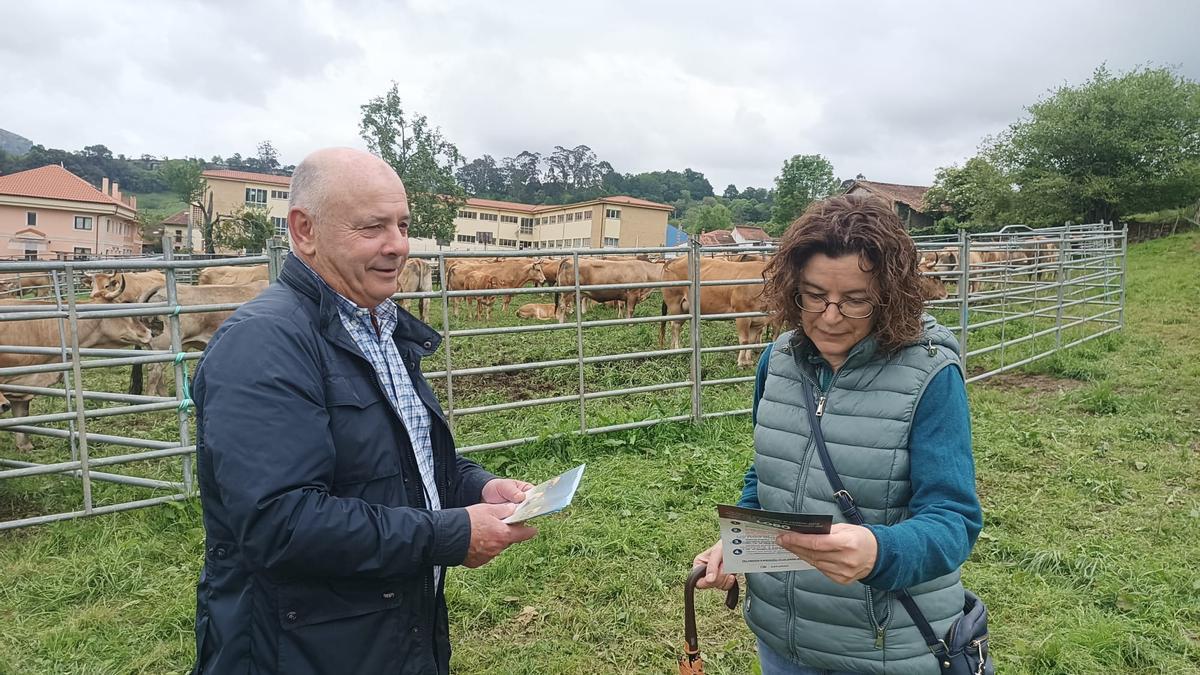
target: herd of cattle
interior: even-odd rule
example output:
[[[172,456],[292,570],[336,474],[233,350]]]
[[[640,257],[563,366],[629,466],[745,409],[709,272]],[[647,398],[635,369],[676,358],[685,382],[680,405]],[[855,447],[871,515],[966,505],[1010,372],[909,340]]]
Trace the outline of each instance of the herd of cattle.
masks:
[[[461,258],[448,260],[440,275],[448,291],[487,291],[491,294],[452,297],[453,312],[458,317],[465,303],[474,302],[476,319],[490,318],[497,297],[502,298],[502,311],[507,312],[513,296],[496,292],[531,285],[559,287],[555,303],[526,303],[515,309],[519,318],[566,321],[576,295],[566,287],[605,285],[615,286],[687,281],[690,277],[688,256],[670,258],[599,256],[574,258]],[[747,280],[748,284],[701,286],[699,312],[704,315],[764,312],[761,282],[769,257],[756,253],[700,258],[700,281]],[[196,285],[177,285],[177,305],[235,305],[252,299],[268,285],[267,265],[204,268],[198,272]],[[79,348],[171,350],[171,335],[161,317],[80,318],[78,326]],[[90,303],[162,303],[166,301],[165,276],[160,271],[99,273],[90,276]],[[971,293],[978,291],[976,272],[1003,265],[1026,269],[1032,278],[1057,265],[1058,247],[1052,241],[1035,238],[1019,249],[970,252]],[[0,321],[0,344],[57,348],[63,343],[57,319]],[[923,292],[927,300],[945,299],[949,294],[939,274],[952,279],[959,266],[959,248],[949,247],[924,253],[920,264]],[[181,345],[185,350],[202,351],[231,310],[183,313],[179,315]],[[582,290],[580,312],[587,312],[589,302],[616,306],[628,319],[655,288],[643,287]],[[424,259],[410,259],[396,281],[398,293],[428,293],[433,291],[433,266]],[[0,280],[0,305],[22,305],[21,293],[52,288],[48,275],[26,274]],[[690,286],[660,286],[663,316],[690,314]],[[765,316],[734,317],[740,345],[758,344],[771,319]],[[62,376],[58,372],[0,376],[0,383],[33,387],[53,387]],[[0,353],[0,369],[58,362],[60,355]],[[0,393],[0,414],[11,409],[15,417],[27,415],[32,393]],[[147,387],[153,395],[166,396],[165,372],[169,364],[150,364]],[[754,362],[751,348],[737,351],[737,366],[750,367]],[[679,349],[681,321],[671,321],[671,348]],[[416,312],[423,321],[428,321],[429,298],[417,300]],[[141,392],[141,372],[135,365],[131,392]],[[32,447],[25,434],[17,434],[17,447],[25,451]],[[666,322],[659,324],[659,347],[665,347]]]

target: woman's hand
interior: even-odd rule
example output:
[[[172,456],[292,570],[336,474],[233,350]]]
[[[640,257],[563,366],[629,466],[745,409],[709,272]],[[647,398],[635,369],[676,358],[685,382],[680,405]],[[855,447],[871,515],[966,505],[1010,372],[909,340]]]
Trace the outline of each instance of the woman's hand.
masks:
[[[785,533],[777,536],[777,543],[809,563],[826,576],[837,583],[846,584],[865,577],[872,571],[877,557],[878,545],[873,533],[866,527],[844,523],[833,524],[828,535],[815,534]]]
[[[736,580],[736,575],[724,573],[722,544],[719,539],[713,546],[697,555],[693,562],[693,567],[700,565],[707,565],[707,574],[696,582],[696,587],[701,589],[710,588],[718,588],[722,590],[728,590]]]

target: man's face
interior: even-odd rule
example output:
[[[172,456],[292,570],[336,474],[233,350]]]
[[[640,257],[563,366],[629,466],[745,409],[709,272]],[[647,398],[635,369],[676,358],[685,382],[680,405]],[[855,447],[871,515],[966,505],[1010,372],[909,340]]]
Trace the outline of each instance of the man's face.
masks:
[[[342,194],[331,195],[319,221],[314,227],[315,247],[310,257],[314,268],[332,288],[362,307],[375,307],[397,292],[397,279],[409,252],[408,232],[410,213],[403,184],[391,171],[377,170],[355,178],[338,181]]]

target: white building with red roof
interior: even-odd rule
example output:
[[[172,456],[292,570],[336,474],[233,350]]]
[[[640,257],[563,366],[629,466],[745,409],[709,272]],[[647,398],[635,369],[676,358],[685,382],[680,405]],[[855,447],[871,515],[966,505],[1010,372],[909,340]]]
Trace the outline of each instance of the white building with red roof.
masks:
[[[118,184],[104,177],[99,189],[59,165],[47,166],[0,176],[0,259],[70,259],[74,257],[136,255],[141,254],[142,242],[135,195],[122,195]]]

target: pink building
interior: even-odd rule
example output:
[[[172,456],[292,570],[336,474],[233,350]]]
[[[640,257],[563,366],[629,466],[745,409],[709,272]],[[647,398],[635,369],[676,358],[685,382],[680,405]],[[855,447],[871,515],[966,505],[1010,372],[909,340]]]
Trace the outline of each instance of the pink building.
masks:
[[[137,219],[136,196],[122,194],[117,183],[111,183],[104,177],[100,190],[58,165],[49,165],[0,177],[0,259],[67,259],[86,256],[140,255],[142,248],[141,234]]]

